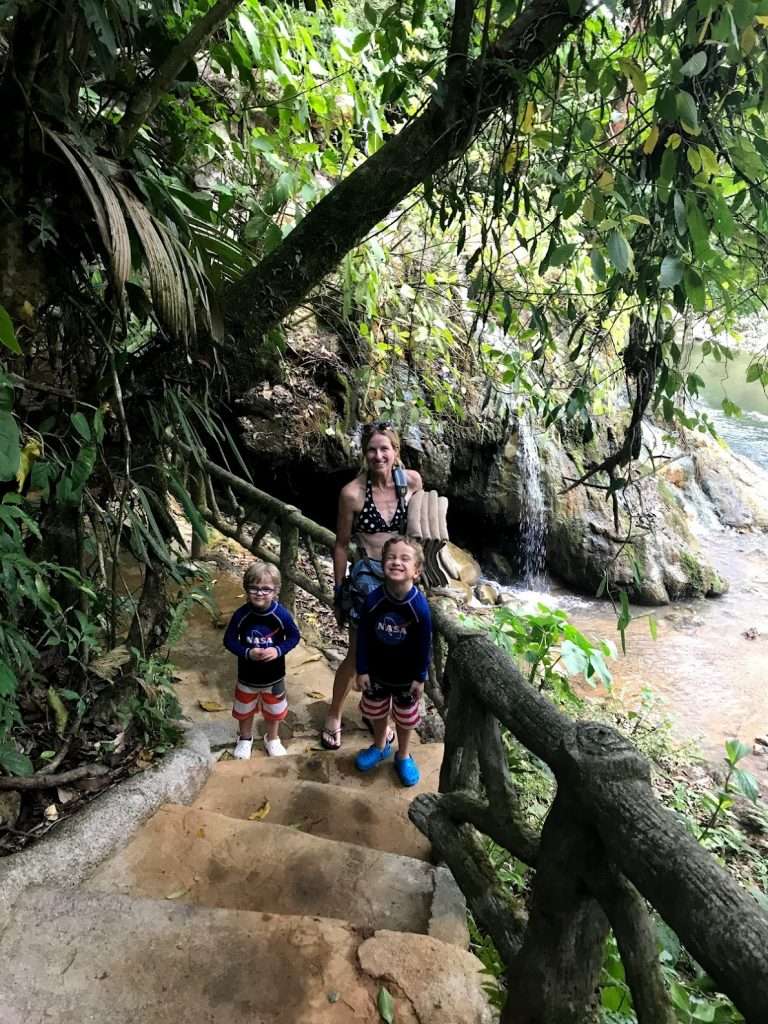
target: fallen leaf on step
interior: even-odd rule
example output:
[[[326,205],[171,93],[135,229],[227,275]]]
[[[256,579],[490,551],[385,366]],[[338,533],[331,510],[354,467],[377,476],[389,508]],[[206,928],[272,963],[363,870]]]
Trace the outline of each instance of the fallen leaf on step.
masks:
[[[197,830],[197,837],[203,839],[206,837],[205,829],[202,827]]]
[[[50,821],[54,821],[58,820],[59,815],[57,806],[54,802],[45,808],[44,813],[46,820]]]
[[[174,891],[174,892],[165,896],[166,900],[172,900],[177,899],[183,896],[188,892],[189,892],[189,888]]]
[[[394,1001],[391,995],[384,986],[378,992],[377,1006],[381,1020],[388,1024],[394,1024]]]
[[[271,809],[271,805],[267,799],[265,799],[261,806],[254,812],[248,816],[248,821],[254,821],[263,820],[269,813]]]
[[[65,805],[75,799],[76,799],[79,794],[75,791],[71,789],[67,789],[63,787],[57,787],[57,793],[58,799],[61,804]]]
[[[325,694],[318,691],[305,691],[306,695],[313,699],[319,700],[323,700],[327,699]]]
[[[229,710],[227,707],[216,701],[199,700],[198,703],[201,709],[207,712],[220,712]]]
[[[335,991],[327,992],[327,999],[329,1003],[333,1004],[339,1001],[339,993]]]

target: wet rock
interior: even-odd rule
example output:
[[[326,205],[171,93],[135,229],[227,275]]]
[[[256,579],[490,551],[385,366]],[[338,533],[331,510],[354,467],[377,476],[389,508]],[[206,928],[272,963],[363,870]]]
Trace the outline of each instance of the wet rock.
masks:
[[[452,580],[458,581],[472,587],[479,581],[481,574],[480,567],[471,554],[454,544],[449,542],[442,549],[439,556],[441,563]]]
[[[444,742],[445,734],[445,723],[433,705],[430,705],[425,711],[417,730],[423,744]]]
[[[685,515],[672,492],[665,493],[652,475],[618,498],[619,519],[618,530],[614,520],[613,507],[604,490],[586,486],[565,490],[564,485],[581,477],[586,469],[583,450],[578,444],[570,449],[550,441],[547,452],[545,484],[550,497],[552,518],[548,540],[548,561],[554,572],[576,590],[589,593],[597,592],[607,569],[613,585],[626,591],[632,601],[643,605],[660,606],[675,600],[704,596],[716,596],[727,591],[727,585],[697,550],[697,544],[688,527]],[[587,462],[597,465],[609,448],[594,447]],[[632,543],[625,543],[629,534]]]
[[[474,596],[482,605],[493,605],[497,604],[500,591],[497,585],[487,581],[477,585],[474,589]]]
[[[510,583],[517,575],[510,559],[497,551],[490,550],[484,553],[482,561],[487,573],[493,578],[504,584]]]

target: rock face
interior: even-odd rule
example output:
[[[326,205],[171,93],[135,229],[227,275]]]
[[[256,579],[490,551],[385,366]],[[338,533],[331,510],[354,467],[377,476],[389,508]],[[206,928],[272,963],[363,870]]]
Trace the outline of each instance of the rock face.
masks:
[[[579,452],[570,453],[558,445],[550,444],[545,457],[547,487],[552,511],[548,541],[548,561],[559,577],[577,590],[596,593],[607,570],[611,585],[626,591],[632,602],[648,605],[663,605],[675,600],[703,596],[715,596],[727,591],[727,584],[700,554],[696,540],[689,527],[681,498],[674,494],[674,488],[653,476],[618,497],[619,527],[617,532],[611,501],[606,499],[606,490],[584,487],[564,490],[563,481],[579,479],[585,469]]]
[[[607,418],[591,445],[539,430],[537,438],[548,527],[547,562],[550,572],[579,592],[595,594],[608,570],[612,584],[640,604],[659,605],[675,600],[721,594],[728,586],[701,554],[696,535],[707,526],[768,530],[768,474],[701,435],[687,435],[676,450],[663,446],[659,432],[649,431],[651,446],[663,461],[633,466],[633,478],[650,475],[619,498],[620,513],[618,531],[605,489],[579,487],[566,493],[567,480],[578,479],[590,463],[599,463],[623,428],[620,414]],[[526,485],[522,465],[517,421],[507,413],[470,410],[463,423],[410,427],[403,438],[405,463],[421,472],[426,486],[448,496],[451,538],[477,554],[486,574],[506,584],[521,573],[521,522],[526,504]],[[304,429],[287,429],[288,411],[261,411],[261,422],[280,419],[281,447],[269,453],[260,448],[274,493],[302,507],[308,514],[332,528],[338,489],[359,467],[360,453],[351,437],[341,427],[316,430],[316,444]],[[478,569],[471,561],[458,572],[453,588],[468,600],[478,580]],[[283,396],[270,394],[272,407]]]

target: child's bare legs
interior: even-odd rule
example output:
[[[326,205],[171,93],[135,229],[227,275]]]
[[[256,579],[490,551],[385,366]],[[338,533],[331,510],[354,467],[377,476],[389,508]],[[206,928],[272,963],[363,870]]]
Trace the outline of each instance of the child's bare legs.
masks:
[[[381,750],[385,748],[387,740],[388,728],[388,715],[372,721],[373,729],[373,736],[374,746]]]
[[[398,743],[398,749],[396,753],[396,759],[398,760],[406,758],[410,756],[410,746],[413,729],[403,727],[396,722],[396,731]]]
[[[239,738],[249,740],[253,738],[253,721],[255,716],[255,712],[248,717],[240,720],[239,725]]]
[[[280,721],[276,720],[269,720],[265,719],[265,736],[268,741],[277,740]]]

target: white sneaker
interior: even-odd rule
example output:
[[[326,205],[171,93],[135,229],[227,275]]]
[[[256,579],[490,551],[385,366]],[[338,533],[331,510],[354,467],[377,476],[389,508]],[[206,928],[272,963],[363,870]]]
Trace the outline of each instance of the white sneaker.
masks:
[[[263,739],[265,750],[268,756],[273,757],[286,756],[287,752],[280,739],[269,740],[265,735]]]
[[[253,741],[252,739],[239,738],[234,749],[233,756],[236,759],[250,759]]]

